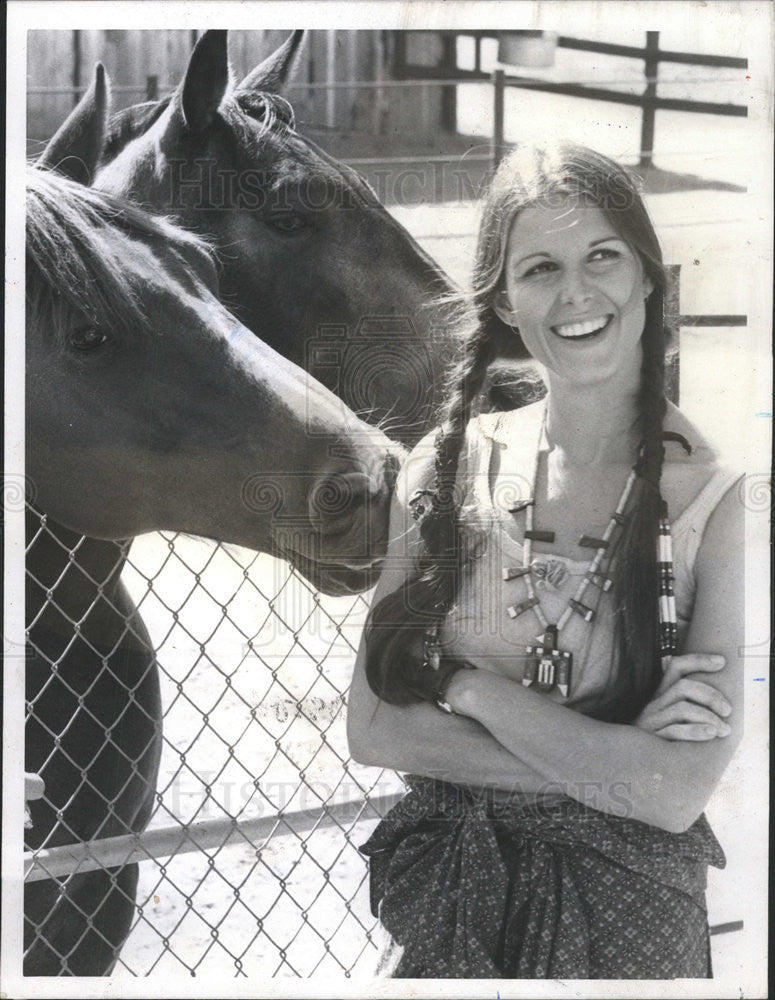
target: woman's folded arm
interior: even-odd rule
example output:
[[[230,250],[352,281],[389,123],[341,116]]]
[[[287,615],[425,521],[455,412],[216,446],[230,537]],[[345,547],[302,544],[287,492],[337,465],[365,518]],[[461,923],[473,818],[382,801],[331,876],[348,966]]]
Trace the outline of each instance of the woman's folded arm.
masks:
[[[361,648],[348,697],[347,728],[350,753],[357,762],[457,783],[491,787],[509,791],[535,788],[536,777],[532,769],[508,750],[483,726],[471,718],[447,715],[434,706],[424,703],[401,707],[379,700],[369,687],[363,666],[364,652]]]
[[[518,790],[526,780],[533,788],[537,779],[530,768],[502,745],[481,725],[472,719],[447,715],[428,703],[399,707],[381,700],[370,689],[365,672],[366,649],[362,638],[356,662],[347,704],[347,729],[350,752],[357,762],[459,783]],[[390,544],[381,576],[373,598],[372,605],[402,586],[414,567],[414,554],[420,535],[408,509],[408,499],[415,490],[426,487],[433,481],[434,457],[433,433],[421,441],[406,460],[396,483],[394,500],[391,507]]]
[[[455,709],[479,722],[507,749],[518,755],[534,772],[572,797],[580,798],[579,790],[596,798],[595,808],[620,814],[625,796],[630,817],[673,831],[685,830],[702,812],[742,736],[743,682],[740,654],[743,632],[743,520],[736,496],[731,490],[710,518],[697,560],[697,598],[686,646],[688,650],[711,650],[725,657],[725,668],[700,675],[703,681],[716,687],[733,709],[727,719],[731,731],[726,738],[701,742],[668,740],[632,725],[615,725],[594,720],[547,699],[513,681],[485,670],[459,672],[451,681],[446,698]]]

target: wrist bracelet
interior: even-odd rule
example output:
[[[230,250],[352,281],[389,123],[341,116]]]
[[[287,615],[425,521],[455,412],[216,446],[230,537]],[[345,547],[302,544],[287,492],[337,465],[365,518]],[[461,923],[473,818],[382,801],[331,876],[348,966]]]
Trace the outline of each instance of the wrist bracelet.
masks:
[[[442,711],[448,714],[454,715],[458,714],[446,700],[446,694],[450,683],[452,679],[460,670],[467,669],[476,669],[466,662],[456,662],[443,679],[437,690],[435,705]]]

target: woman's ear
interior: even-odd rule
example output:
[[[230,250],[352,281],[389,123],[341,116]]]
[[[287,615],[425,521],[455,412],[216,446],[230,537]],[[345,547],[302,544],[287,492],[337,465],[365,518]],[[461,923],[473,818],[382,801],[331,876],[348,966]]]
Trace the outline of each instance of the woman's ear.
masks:
[[[493,310],[501,321],[510,327],[516,328],[516,315],[511,306],[506,289],[500,289],[495,294],[492,306]]]
[[[654,289],[654,284],[648,276],[644,274],[643,282],[644,286],[644,299],[648,299],[650,296]]]

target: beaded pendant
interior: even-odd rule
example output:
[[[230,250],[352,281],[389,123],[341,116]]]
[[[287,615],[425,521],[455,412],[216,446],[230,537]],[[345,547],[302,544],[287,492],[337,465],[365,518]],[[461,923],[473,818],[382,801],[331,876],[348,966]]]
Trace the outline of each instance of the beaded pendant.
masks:
[[[605,571],[605,561],[611,554],[616,533],[626,522],[625,512],[636,478],[635,470],[631,471],[615,509],[602,536],[598,538],[584,533],[579,540],[578,546],[595,549],[594,554],[576,590],[556,622],[550,623],[541,605],[533,580],[532,546],[534,541],[554,542],[555,532],[538,530],[534,527],[535,487],[543,426],[536,447],[531,496],[508,509],[513,515],[525,510],[525,525],[522,550],[522,567],[503,567],[503,580],[508,581],[524,577],[526,597],[518,603],[508,606],[506,612],[513,620],[532,609],[541,627],[540,644],[526,646],[528,657],[522,682],[524,686],[546,692],[556,688],[564,697],[569,697],[573,656],[569,651],[558,648],[558,635],[574,614],[590,625],[595,619],[596,611],[582,600],[588,588],[592,586],[604,592],[610,590],[613,581]]]
[[[573,656],[570,652],[556,649],[557,627],[550,624],[545,631],[542,645],[525,647],[530,655],[522,682],[525,687],[534,687],[541,691],[550,691],[556,686],[564,697],[568,697]]]

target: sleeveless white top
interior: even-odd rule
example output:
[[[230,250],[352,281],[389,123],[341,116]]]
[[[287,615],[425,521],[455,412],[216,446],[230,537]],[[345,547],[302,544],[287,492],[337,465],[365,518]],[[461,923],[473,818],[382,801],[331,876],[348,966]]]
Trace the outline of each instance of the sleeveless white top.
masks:
[[[494,443],[513,451],[519,448],[519,439],[536,440],[530,433],[510,432],[511,413],[484,414],[469,423],[465,456],[460,465],[458,484],[463,492],[461,518],[466,556],[463,563],[455,605],[441,629],[443,651],[521,681],[527,658],[525,647],[540,640],[541,628],[532,609],[511,620],[506,608],[527,598],[525,579],[502,580],[502,568],[522,566],[522,543],[514,538],[511,517],[493,498],[491,486],[491,458]],[[574,653],[569,696],[566,700],[556,689],[545,696],[569,705],[603,691],[615,658],[613,597],[590,585],[585,592],[584,603],[596,609],[596,621],[587,623],[574,613],[559,635],[558,648]],[[678,653],[682,650],[693,608],[696,592],[695,561],[707,521],[719,502],[739,477],[739,473],[711,465],[709,479],[671,526],[673,539],[674,585],[678,623]],[[589,565],[589,558],[582,561],[534,552],[534,586],[549,623],[558,621]],[[518,478],[524,482],[523,498],[530,492],[535,454],[521,456],[518,452],[509,458],[509,470],[525,468]],[[521,430],[527,411],[520,411]],[[540,419],[538,407],[529,419]]]

